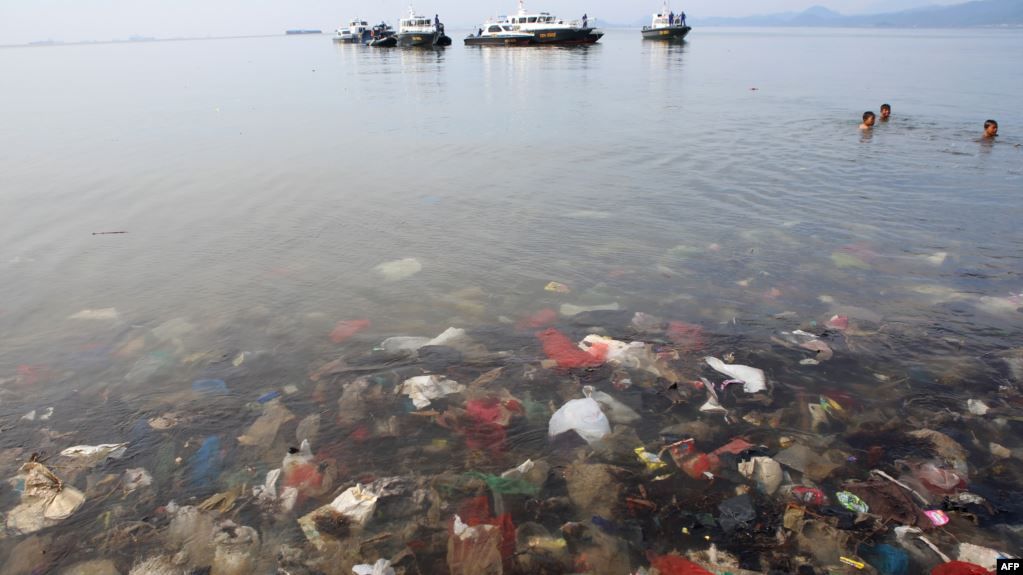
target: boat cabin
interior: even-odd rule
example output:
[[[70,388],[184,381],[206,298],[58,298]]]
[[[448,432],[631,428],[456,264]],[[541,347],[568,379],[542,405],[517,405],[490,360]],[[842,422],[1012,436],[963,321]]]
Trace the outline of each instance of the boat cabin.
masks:
[[[423,33],[430,34],[435,32],[434,19],[415,15],[411,15],[410,17],[401,19],[399,23],[399,31],[404,32]]]
[[[511,33],[515,31],[511,27],[498,25],[496,24],[492,24],[486,29],[486,33],[490,34]]]
[[[509,21],[512,24],[554,24],[559,23],[557,18],[547,13],[539,13],[541,14],[519,15],[510,17]]]

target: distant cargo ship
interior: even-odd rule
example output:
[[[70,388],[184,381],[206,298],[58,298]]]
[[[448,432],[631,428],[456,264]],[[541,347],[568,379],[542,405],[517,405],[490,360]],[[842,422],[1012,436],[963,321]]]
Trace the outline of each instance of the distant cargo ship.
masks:
[[[315,34],[322,34],[322,30],[312,30],[296,29],[294,30],[287,30],[286,33],[288,35],[294,35]]]

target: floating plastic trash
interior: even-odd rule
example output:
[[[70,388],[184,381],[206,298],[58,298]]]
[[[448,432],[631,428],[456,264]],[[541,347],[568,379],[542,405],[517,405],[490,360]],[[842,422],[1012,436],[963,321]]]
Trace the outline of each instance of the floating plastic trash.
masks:
[[[610,425],[598,402],[591,398],[569,400],[552,415],[549,424],[548,436],[553,437],[571,430],[575,431],[585,440],[589,443],[596,443],[611,432]]]
[[[869,513],[869,506],[857,496],[846,491],[841,491],[836,493],[836,499],[845,508],[858,513]]]
[[[203,395],[211,396],[226,395],[229,393],[226,383],[222,380],[218,379],[201,379],[193,382],[192,386],[192,390]]]
[[[706,357],[705,360],[708,365],[720,373],[727,375],[742,382],[745,393],[758,393],[767,389],[765,376],[763,371],[759,369],[743,365],[733,364],[727,364],[718,358],[712,357]]]

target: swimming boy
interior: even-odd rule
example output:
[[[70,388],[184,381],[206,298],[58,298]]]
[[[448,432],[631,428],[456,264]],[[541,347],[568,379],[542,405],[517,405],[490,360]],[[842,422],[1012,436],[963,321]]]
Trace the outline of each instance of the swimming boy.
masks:
[[[858,127],[862,130],[868,130],[872,128],[875,124],[876,118],[875,114],[871,111],[867,111],[862,115],[863,123]]]
[[[995,138],[998,134],[998,123],[994,120],[988,119],[984,124],[984,138]]]
[[[891,108],[890,104],[884,103],[880,108],[880,120],[883,122],[887,122],[891,115]]]

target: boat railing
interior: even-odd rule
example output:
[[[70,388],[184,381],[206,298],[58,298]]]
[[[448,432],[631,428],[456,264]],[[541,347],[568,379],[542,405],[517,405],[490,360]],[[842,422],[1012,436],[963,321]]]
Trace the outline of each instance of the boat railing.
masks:
[[[583,28],[583,21],[580,17],[580,19],[570,20],[564,20],[560,19],[556,22],[566,25],[577,28]],[[597,19],[592,17],[588,17],[585,22],[587,28],[596,28]]]

